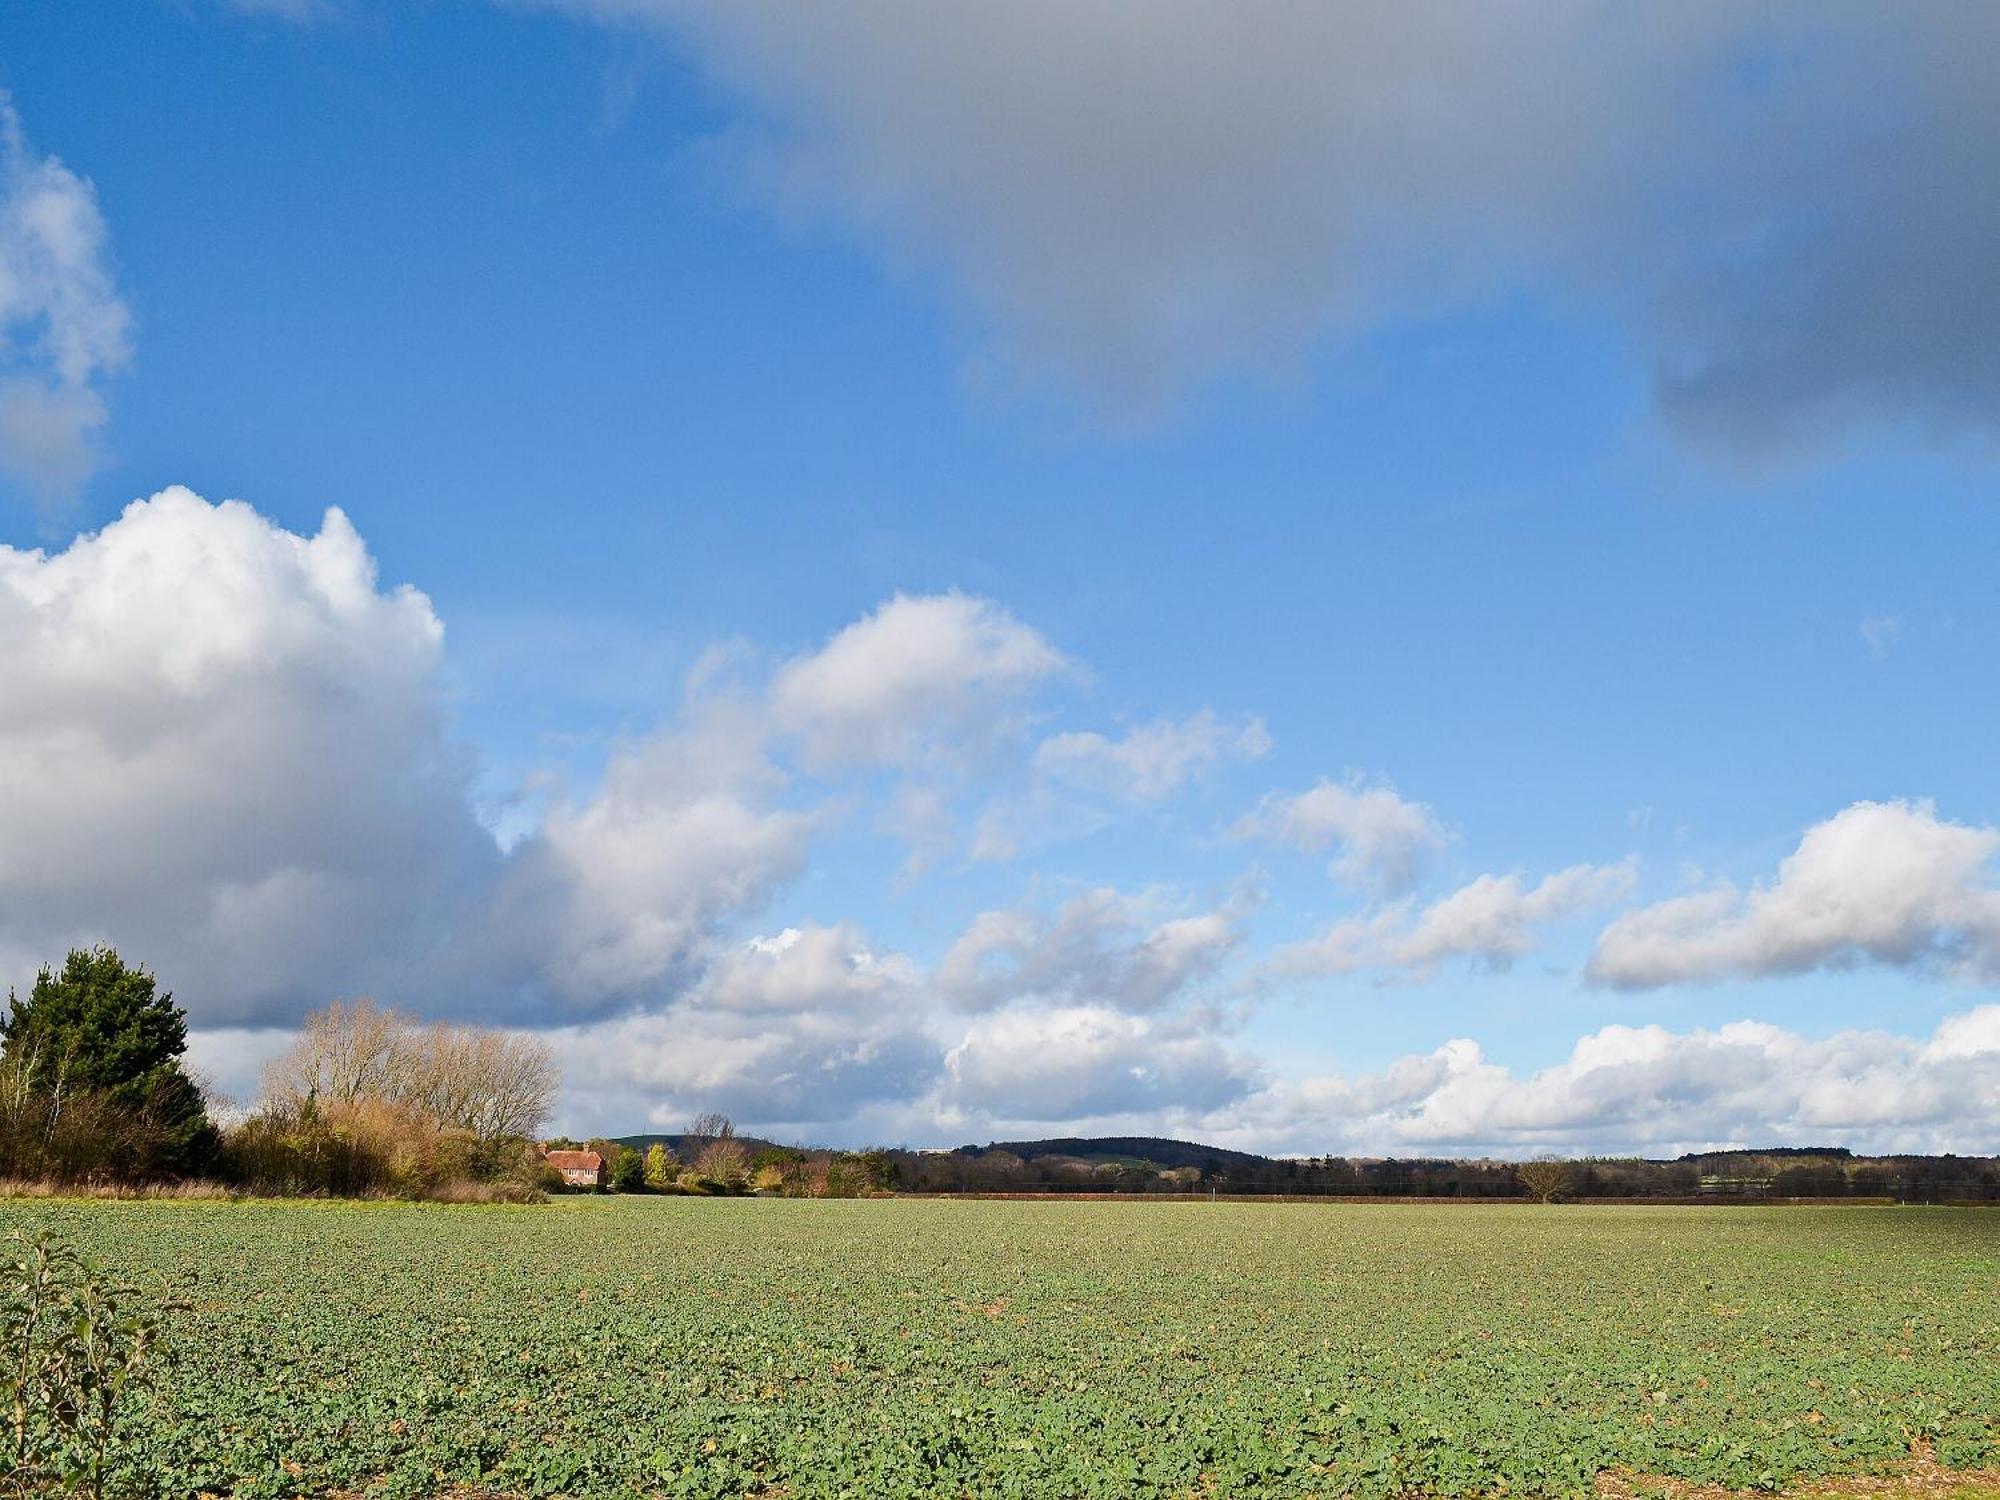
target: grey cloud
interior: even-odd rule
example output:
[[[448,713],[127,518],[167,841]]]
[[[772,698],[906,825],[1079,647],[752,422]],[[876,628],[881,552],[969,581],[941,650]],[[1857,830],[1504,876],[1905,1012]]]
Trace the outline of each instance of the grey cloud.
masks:
[[[2000,12],[1941,0],[1890,8],[1852,3],[1476,6],[1426,0],[1394,5],[1030,0],[1009,6],[886,0],[808,11],[761,0],[550,0],[597,19],[654,25],[692,48],[748,108],[729,141],[736,165],[783,215],[833,219],[900,267],[959,286],[1006,370],[1070,385],[1115,408],[1144,410],[1220,374],[1281,369],[1386,320],[1447,310],[1523,290],[1618,315],[1651,369],[1659,406],[1683,433],[1743,460],[1762,461],[1840,440],[1857,424],[1991,438],[2000,383],[2000,189],[1992,172],[2000,115],[1987,64],[2000,42]]]

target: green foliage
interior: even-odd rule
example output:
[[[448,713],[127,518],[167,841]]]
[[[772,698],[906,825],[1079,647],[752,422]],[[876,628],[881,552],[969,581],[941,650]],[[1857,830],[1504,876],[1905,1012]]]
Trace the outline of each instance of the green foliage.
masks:
[[[0,1403],[6,1416],[5,1452],[0,1454],[0,1480],[13,1492],[28,1493],[53,1487],[94,1496],[104,1495],[130,1404],[126,1398],[144,1384],[159,1325],[134,1288],[111,1282],[45,1232],[31,1237],[15,1232],[0,1266]]]
[[[70,951],[59,975],[42,968],[25,1002],[10,990],[8,1013],[0,1022],[0,1055],[30,1092],[54,1099],[86,1095],[128,1119],[144,1120],[150,1147],[145,1161],[132,1163],[136,1175],[193,1173],[207,1166],[218,1143],[199,1091],[179,1065],[186,1048],[185,1012],[167,994],[157,994],[155,977],[142,968],[129,966],[109,947]]]
[[[10,992],[9,1013],[0,1026],[7,1056],[27,1063],[33,1087],[46,1089],[58,1086],[103,1091],[124,1105],[141,1103],[146,1085],[161,1069],[175,1067],[186,1046],[185,1013],[166,995],[156,994],[156,980],[147,970],[127,966],[112,949],[71,950],[59,977],[44,966],[25,1002]]]
[[[634,1149],[624,1146],[614,1147],[609,1163],[609,1185],[613,1191],[621,1193],[634,1193],[642,1191],[646,1185],[644,1158]]]
[[[148,1477],[164,1494],[428,1496],[451,1491],[540,1496],[1040,1497],[1585,1496],[1599,1470],[1620,1467],[1696,1483],[1768,1488],[1895,1465],[1921,1440],[1954,1466],[2000,1462],[2000,1319],[1995,1319],[1996,1219],[1977,1210],[788,1201],[573,1196],[534,1210],[323,1204],[12,1204],[14,1219],[56,1223],[95,1254],[200,1291],[131,1413]]]
[[[680,1171],[680,1163],[674,1154],[662,1143],[655,1142],[645,1153],[643,1177],[645,1186],[656,1192],[665,1191],[673,1187]]]

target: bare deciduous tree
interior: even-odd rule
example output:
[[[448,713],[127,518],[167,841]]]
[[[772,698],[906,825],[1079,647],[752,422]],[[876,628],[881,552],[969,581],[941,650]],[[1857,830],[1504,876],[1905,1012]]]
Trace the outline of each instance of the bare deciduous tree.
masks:
[[[727,1115],[715,1110],[696,1115],[689,1123],[685,1132],[687,1148],[691,1158],[715,1142],[734,1140],[735,1126]]]
[[[539,1039],[492,1029],[437,1023],[411,1035],[407,1042],[406,1099],[447,1128],[467,1131],[480,1141],[532,1136],[554,1107],[559,1079],[552,1051]]]
[[[1572,1174],[1569,1162],[1552,1155],[1543,1155],[1520,1165],[1515,1173],[1533,1199],[1540,1203],[1552,1203],[1569,1191],[1572,1184]]]
[[[379,1101],[419,1112],[440,1128],[466,1132],[481,1142],[532,1136],[554,1107],[560,1079],[552,1051],[538,1039],[489,1028],[438,1023],[424,1025],[398,1012],[364,1000],[332,1006],[307,1018],[293,1046],[268,1066],[263,1077],[266,1106],[290,1113]]]
[[[324,1106],[355,1103],[368,1097],[393,1097],[400,1068],[397,1053],[409,1024],[397,1013],[365,998],[349,1002],[336,1002],[306,1017],[291,1048],[265,1066],[262,1083],[264,1100],[270,1105],[296,1114],[310,1103]]]

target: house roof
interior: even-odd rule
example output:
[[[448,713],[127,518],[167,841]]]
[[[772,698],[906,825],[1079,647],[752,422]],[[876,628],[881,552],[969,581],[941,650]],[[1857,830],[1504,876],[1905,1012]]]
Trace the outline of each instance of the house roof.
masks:
[[[580,1150],[552,1150],[545,1153],[548,1164],[560,1171],[577,1170],[595,1172],[603,1166],[602,1157],[596,1151]]]

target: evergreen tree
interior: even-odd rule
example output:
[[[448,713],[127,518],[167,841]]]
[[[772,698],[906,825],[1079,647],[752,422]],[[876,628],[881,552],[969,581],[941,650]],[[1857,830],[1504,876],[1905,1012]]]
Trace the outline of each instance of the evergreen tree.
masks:
[[[613,1191],[621,1193],[632,1193],[642,1191],[644,1187],[644,1163],[640,1153],[628,1146],[619,1145],[614,1147],[609,1163],[609,1184]]]
[[[7,1016],[0,1023],[0,1058],[17,1067],[30,1090],[61,1096],[86,1092],[150,1122],[158,1141],[157,1159],[129,1164],[134,1171],[192,1172],[205,1165],[217,1142],[199,1090],[179,1064],[186,1049],[186,1013],[157,989],[153,974],[126,963],[109,947],[70,951],[59,975],[43,967],[25,1002],[10,990]]]

